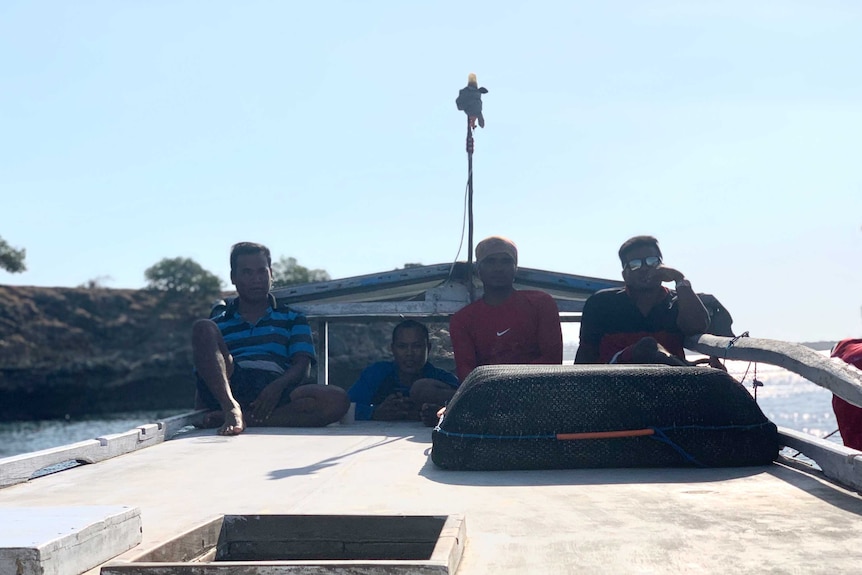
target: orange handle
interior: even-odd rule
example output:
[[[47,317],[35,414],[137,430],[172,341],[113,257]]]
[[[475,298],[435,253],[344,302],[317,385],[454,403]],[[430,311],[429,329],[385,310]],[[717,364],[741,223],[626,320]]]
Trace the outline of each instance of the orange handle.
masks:
[[[654,435],[654,429],[640,429],[638,430],[610,431],[606,432],[563,433],[558,433],[555,437],[559,440],[570,440],[593,439],[630,437]]]

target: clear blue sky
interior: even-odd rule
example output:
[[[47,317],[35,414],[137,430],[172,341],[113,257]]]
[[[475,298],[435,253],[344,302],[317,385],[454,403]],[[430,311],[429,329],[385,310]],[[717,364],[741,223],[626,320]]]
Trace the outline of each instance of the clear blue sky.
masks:
[[[227,281],[229,245],[244,240],[265,242],[279,255],[342,277],[393,269],[408,262],[441,263],[455,259],[462,230],[466,158],[464,150],[465,117],[453,104],[470,71],[491,91],[485,98],[487,128],[477,134],[475,161],[476,239],[500,233],[518,242],[522,266],[618,279],[617,247],[629,236],[648,232],[659,237],[667,263],[685,272],[697,290],[713,293],[732,311],[737,331],[795,341],[862,336],[862,73],[862,3],[829,1],[570,1],[509,4],[494,2],[8,1],[0,2],[0,235],[13,246],[27,248],[27,273],[0,273],[0,284],[74,286],[99,278],[110,288],[142,288],[145,269],[165,257],[189,256]]]

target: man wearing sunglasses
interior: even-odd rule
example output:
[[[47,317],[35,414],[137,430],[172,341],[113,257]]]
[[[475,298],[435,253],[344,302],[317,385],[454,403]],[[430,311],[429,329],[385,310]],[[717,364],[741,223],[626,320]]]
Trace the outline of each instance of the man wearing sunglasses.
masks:
[[[575,358],[575,363],[656,363],[670,365],[686,365],[683,343],[686,336],[706,332],[710,323],[709,313],[683,273],[664,264],[657,240],[651,236],[635,236],[623,243],[618,252],[625,286],[598,291],[587,300],[583,311],[580,332],[580,344]],[[673,291],[662,285],[669,282],[675,282]]]

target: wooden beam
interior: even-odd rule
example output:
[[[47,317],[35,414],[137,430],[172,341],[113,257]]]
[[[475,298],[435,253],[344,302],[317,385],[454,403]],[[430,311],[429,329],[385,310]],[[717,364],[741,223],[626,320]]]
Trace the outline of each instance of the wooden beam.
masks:
[[[779,438],[783,446],[794,449],[816,462],[818,466],[822,469],[825,476],[849,487],[862,491],[862,452],[801,432],[779,426]]]
[[[687,338],[685,347],[691,350],[725,359],[760,362],[781,367],[799,375],[811,382],[827,389],[852,404],[862,407],[862,371],[838,359],[826,357],[804,345],[768,339],[743,337],[731,338],[704,334]]]
[[[0,488],[28,481],[35,473],[46,468],[71,461],[83,463],[95,463],[160,443],[171,437],[182,428],[202,422],[206,410],[197,410],[153,423],[141,425],[126,432],[108,435],[67,445],[0,459]]]

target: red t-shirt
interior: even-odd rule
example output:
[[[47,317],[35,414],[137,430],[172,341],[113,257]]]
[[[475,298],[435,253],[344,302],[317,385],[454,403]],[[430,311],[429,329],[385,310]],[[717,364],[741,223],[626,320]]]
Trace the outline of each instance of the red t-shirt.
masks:
[[[476,366],[502,364],[561,364],[563,349],[559,312],[554,299],[544,292],[529,290],[513,291],[509,298],[499,306],[491,306],[481,300],[469,304],[453,315],[450,321],[450,332],[455,358],[457,375],[462,382]]]
[[[838,425],[844,445],[862,451],[862,409],[844,400],[836,395],[833,395],[832,403]],[[862,339],[845,339],[838,343],[832,351],[832,356],[840,359],[862,370]]]

